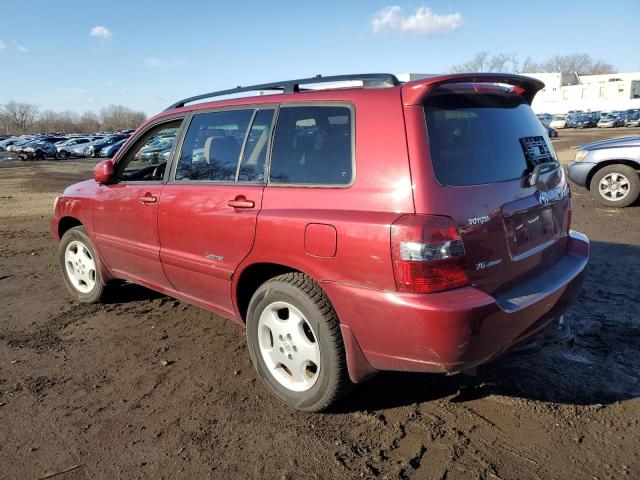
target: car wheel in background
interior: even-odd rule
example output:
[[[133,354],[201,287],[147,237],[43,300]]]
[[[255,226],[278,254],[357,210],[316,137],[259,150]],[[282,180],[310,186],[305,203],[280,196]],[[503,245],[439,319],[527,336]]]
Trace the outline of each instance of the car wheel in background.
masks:
[[[611,207],[625,207],[634,203],[637,199],[640,193],[640,178],[637,172],[629,166],[616,164],[605,167],[596,172],[591,181],[590,186],[590,190],[595,199],[603,205]]]
[[[347,370],[345,352],[338,318],[327,296],[320,286],[307,275],[295,272],[282,275],[267,281],[257,289],[250,302],[247,315],[247,341],[252,361],[260,377],[271,392],[289,406],[305,411],[320,411],[329,407],[348,391],[351,385]]]
[[[67,151],[63,150],[62,150],[58,152],[57,157],[60,159],[66,159],[69,157],[69,153]]]
[[[70,229],[62,236],[58,254],[59,263],[66,286],[77,301],[84,303],[96,303],[105,298],[105,284],[100,276],[99,261],[92,244],[85,230],[81,225]]]

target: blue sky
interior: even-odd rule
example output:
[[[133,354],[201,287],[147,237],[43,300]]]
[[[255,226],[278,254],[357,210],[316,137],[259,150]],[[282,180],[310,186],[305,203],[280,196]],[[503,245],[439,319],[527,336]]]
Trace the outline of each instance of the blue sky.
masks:
[[[431,0],[423,2],[383,1],[300,1],[259,2],[175,1],[34,1],[6,2],[0,9],[0,104],[12,100],[37,103],[41,109],[85,111],[116,103],[154,114],[181,97],[223,88],[305,76],[368,72],[442,72],[471,58],[477,51],[515,52],[541,62],[554,54],[585,52],[614,64],[620,71],[640,71],[640,0],[619,0],[615,2],[558,0],[529,2],[460,0]]]

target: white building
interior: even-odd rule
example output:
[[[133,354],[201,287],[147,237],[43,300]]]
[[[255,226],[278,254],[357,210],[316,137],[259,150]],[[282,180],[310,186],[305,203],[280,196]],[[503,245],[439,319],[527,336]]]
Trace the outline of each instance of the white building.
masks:
[[[640,72],[599,75],[586,75],[551,73],[525,73],[525,75],[539,79],[545,83],[545,88],[536,95],[532,107],[536,113],[564,114],[571,110],[594,111],[624,110],[632,108],[640,108]]]

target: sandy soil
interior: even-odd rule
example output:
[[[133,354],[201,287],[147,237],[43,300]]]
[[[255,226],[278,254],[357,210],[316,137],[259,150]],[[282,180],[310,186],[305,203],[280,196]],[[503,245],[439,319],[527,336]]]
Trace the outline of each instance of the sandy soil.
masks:
[[[358,387],[338,408],[327,414],[304,414],[282,407],[263,387],[252,369],[241,328],[210,313],[133,285],[125,285],[111,303],[94,307],[72,303],[62,284],[48,230],[53,198],[67,185],[90,175],[92,161],[22,163],[4,160],[0,168],[0,479],[27,479],[70,470],[53,478],[249,478],[532,479],[640,479],[640,207],[617,210],[598,207],[583,190],[574,187],[574,227],[590,236],[593,242],[591,269],[581,298],[567,313],[567,329],[551,331],[532,344],[480,369],[478,377],[385,373]],[[563,158],[573,156],[568,147],[625,130],[562,133],[556,143]]]

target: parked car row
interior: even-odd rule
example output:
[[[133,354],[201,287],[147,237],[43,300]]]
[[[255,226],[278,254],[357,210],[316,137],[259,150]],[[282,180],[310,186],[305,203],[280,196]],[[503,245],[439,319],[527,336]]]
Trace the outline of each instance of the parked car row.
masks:
[[[62,133],[10,136],[0,140],[0,152],[4,151],[12,153],[22,160],[41,160],[49,158],[58,159],[94,157],[112,157],[130,136],[133,130],[126,130],[118,132],[104,132],[89,134],[68,134]]]
[[[595,111],[591,112],[575,111],[570,111],[566,114],[556,115],[544,114],[539,114],[538,116],[544,124],[554,129],[575,128],[609,128],[627,126],[627,127],[640,126],[640,109],[631,109],[624,111],[611,111],[605,112]]]

